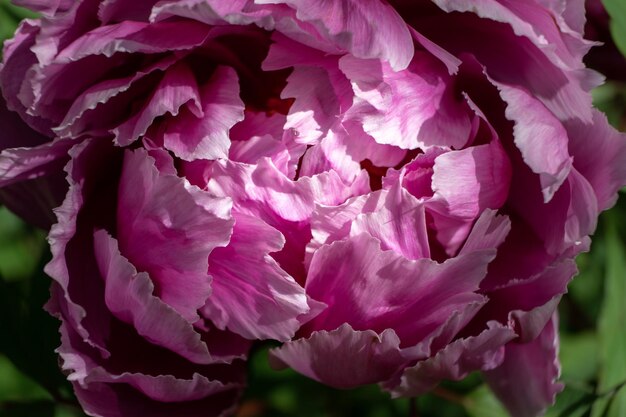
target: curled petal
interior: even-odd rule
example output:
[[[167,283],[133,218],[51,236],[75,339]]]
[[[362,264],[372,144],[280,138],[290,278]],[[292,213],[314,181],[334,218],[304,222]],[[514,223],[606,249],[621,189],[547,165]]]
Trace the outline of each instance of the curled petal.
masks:
[[[546,408],[554,402],[556,395],[564,388],[561,383],[556,382],[560,374],[560,368],[558,362],[558,344],[557,319],[554,315],[537,338],[527,343],[509,343],[506,347],[504,359],[501,365],[494,369],[484,372],[484,376],[492,389],[508,409],[513,417],[535,417],[543,414]],[[523,390],[517,388],[521,385],[525,386]]]
[[[400,340],[393,330],[388,329],[379,334],[371,330],[361,331],[356,331],[348,324],[344,324],[332,331],[316,331],[309,338],[288,342],[281,347],[270,351],[270,362],[273,367],[280,369],[288,366],[301,373],[311,378],[337,388],[352,388],[365,384],[378,382],[387,379],[404,361],[400,353],[399,346]]]

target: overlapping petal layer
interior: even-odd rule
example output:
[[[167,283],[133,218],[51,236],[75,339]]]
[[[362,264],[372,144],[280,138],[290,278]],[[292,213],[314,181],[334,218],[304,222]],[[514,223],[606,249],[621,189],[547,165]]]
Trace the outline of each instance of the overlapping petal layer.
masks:
[[[583,66],[582,58],[592,44],[582,38],[583,2],[484,0],[366,0],[236,0],[49,1],[22,0],[17,3],[42,13],[41,19],[24,21],[5,46],[0,74],[0,199],[29,221],[50,229],[53,258],[46,270],[53,279],[49,311],[61,319],[62,363],[86,412],[98,416],[233,415],[244,381],[243,361],[253,340],[273,339],[284,343],[270,352],[273,365],[292,368],[316,380],[342,389],[376,382],[395,396],[415,396],[430,390],[443,379],[458,379],[480,370],[515,417],[536,416],[549,405],[559,388],[554,310],[575,270],[573,256],[587,249],[599,212],[614,204],[617,190],[626,183],[626,140],[592,107],[589,91],[601,78]],[[535,387],[524,394],[512,389],[512,381]]]

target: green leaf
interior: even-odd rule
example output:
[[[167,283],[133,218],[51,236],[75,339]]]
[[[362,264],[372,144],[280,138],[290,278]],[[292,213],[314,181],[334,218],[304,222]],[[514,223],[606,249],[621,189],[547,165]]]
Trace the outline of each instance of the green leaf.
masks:
[[[598,325],[599,333],[599,348],[600,370],[598,384],[598,394],[602,397],[594,404],[592,417],[622,417],[626,415],[626,389],[613,390],[626,380],[626,269],[625,248],[619,237],[620,226],[620,214],[616,209],[606,213],[606,256],[605,298]]]
[[[22,403],[18,402],[0,402],[0,416],[5,417],[55,417],[55,407],[54,403],[46,401],[39,401],[37,402]]]
[[[4,355],[0,355],[0,402],[13,401],[52,400],[51,396],[36,383],[18,370]]]
[[[560,359],[562,367],[562,378],[568,383],[571,381],[582,384],[592,381],[596,376],[598,369],[598,359],[597,354],[598,346],[597,335],[592,332],[583,332],[573,334],[561,333],[560,352]]]
[[[71,391],[65,378],[60,371],[57,357],[54,351],[60,344],[58,330],[59,322],[44,311],[42,307],[49,297],[50,278],[40,272],[29,280],[12,282],[7,282],[0,278],[0,336],[0,353],[4,354],[19,370],[49,392],[55,400],[67,397],[66,393]],[[43,261],[38,267],[41,272],[43,267]]]
[[[464,398],[464,405],[467,412],[471,417],[508,417],[509,415],[503,406],[487,386],[483,384]]]
[[[615,43],[625,57],[626,55],[626,0],[603,0],[603,3],[607,11],[611,18],[610,29]]]
[[[588,416],[592,405],[596,399],[595,394],[578,389],[575,387],[566,386],[564,390],[557,396],[555,405],[549,409],[544,417],[583,417]]]
[[[15,281],[27,279],[35,274],[40,267],[39,262],[46,246],[45,237],[43,232],[28,225],[4,207],[0,207],[0,274],[6,281]]]

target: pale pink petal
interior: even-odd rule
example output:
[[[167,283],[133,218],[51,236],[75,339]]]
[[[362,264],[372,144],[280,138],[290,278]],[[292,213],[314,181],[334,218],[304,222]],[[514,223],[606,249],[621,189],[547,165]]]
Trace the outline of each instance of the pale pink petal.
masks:
[[[249,164],[255,164],[265,157],[270,158],[276,167],[285,175],[292,178],[296,175],[298,161],[306,149],[306,145],[298,144],[292,139],[292,135],[287,134],[283,129],[287,119],[284,115],[277,113],[269,115],[264,112],[245,111],[244,120],[234,125],[230,130],[229,135],[231,142],[231,146],[228,159]]]
[[[453,255],[463,243],[469,234],[474,220],[486,209],[499,209],[508,198],[511,175],[511,163],[499,142],[496,140],[489,144],[471,147],[458,151],[443,153],[435,158],[433,169],[432,182],[433,197],[426,204],[427,210],[432,216],[437,239],[443,245],[448,255]]]
[[[349,235],[354,236],[365,232],[381,241],[382,250],[392,250],[408,259],[414,260],[422,258],[430,258],[430,254],[424,204],[411,195],[398,184],[390,190],[385,192],[385,204],[379,209],[373,212],[359,214],[352,223]]]
[[[291,180],[278,171],[271,161],[265,158],[260,160],[257,166],[218,160],[213,166],[213,171],[207,187],[209,191],[217,195],[234,198],[235,202],[239,204],[239,209],[254,213],[267,212],[274,213],[283,219],[290,221],[303,221],[309,218],[314,206],[313,196],[310,187],[304,186],[302,182],[296,182]]]
[[[568,152],[568,135],[562,124],[545,106],[525,90],[499,83],[495,83],[499,90],[503,100],[507,103],[505,114],[508,119],[515,122],[514,133],[515,144],[520,149],[524,161],[540,178],[544,199],[547,203],[563,183],[572,166],[572,159]]]
[[[511,221],[509,217],[505,215],[498,215],[496,210],[486,209],[480,216],[475,223],[471,231],[459,253],[460,255],[478,250],[493,248],[498,248],[505,240],[511,229]]]
[[[174,17],[181,17],[196,20],[211,25],[248,25],[254,23],[262,27],[269,28],[272,26],[272,20],[270,15],[270,11],[254,6],[254,1],[250,0],[233,0],[225,2],[220,0],[169,0],[165,1],[160,1],[152,10],[150,20],[156,22],[168,19]]]
[[[354,105],[347,114],[348,119],[357,120],[363,124],[363,129],[379,143],[394,145],[404,149],[427,148],[433,146],[443,146],[461,149],[468,142],[471,127],[468,110],[462,102],[457,101],[452,86],[452,79],[442,64],[426,53],[418,53],[407,69],[399,72],[393,71],[387,64],[374,60],[361,60],[348,56],[340,58],[340,67],[351,82],[355,96]]]
[[[255,4],[286,4],[295,9],[297,20],[313,24],[321,36],[358,58],[375,58],[384,60],[389,62],[392,68],[399,70],[406,68],[411,60],[414,50],[413,43],[407,25],[392,7],[385,2],[378,0],[326,0],[321,2],[314,0],[256,0]],[[386,30],[379,30],[382,26]]]
[[[293,129],[296,142],[304,144],[315,144],[327,133],[329,129],[338,119],[340,112],[340,102],[333,87],[332,82],[327,71],[322,68],[314,67],[296,67],[287,80],[287,85],[281,93],[281,98],[294,98],[295,100],[289,111],[284,129]]]
[[[498,140],[489,144],[476,146],[457,151],[444,153],[435,158],[433,170],[432,183],[434,194],[434,200],[440,200],[444,202],[446,214],[456,217],[468,219],[476,218],[486,209],[498,209],[503,205],[508,196],[511,176],[511,165],[507,155]]]

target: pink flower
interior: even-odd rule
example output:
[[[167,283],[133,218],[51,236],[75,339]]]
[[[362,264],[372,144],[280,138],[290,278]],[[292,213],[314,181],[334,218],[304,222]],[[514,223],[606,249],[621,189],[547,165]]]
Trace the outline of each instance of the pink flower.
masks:
[[[416,396],[428,391],[443,379],[458,379],[479,370],[515,416],[538,416],[559,391],[555,308],[576,270],[573,257],[587,248],[599,212],[613,205],[617,191],[626,181],[626,142],[591,105],[590,90],[601,78],[581,63],[591,43],[582,38],[584,11],[579,3],[495,1],[268,0],[215,1],[199,0],[121,2],[117,1],[44,2],[22,0],[45,17],[23,22],[14,39],[6,44],[0,78],[3,97],[0,123],[10,127],[1,139],[0,178],[4,199],[17,211],[41,225],[50,224],[50,210],[65,196],[49,236],[54,258],[46,269],[55,281],[48,310],[62,318],[60,355],[85,411],[97,416],[164,415],[228,415],[243,384],[242,361],[252,340],[274,339],[285,343],[271,352],[271,361],[340,389],[376,382],[396,396]],[[59,186],[64,163],[68,190]],[[535,387],[525,391],[512,389],[519,384]]]

